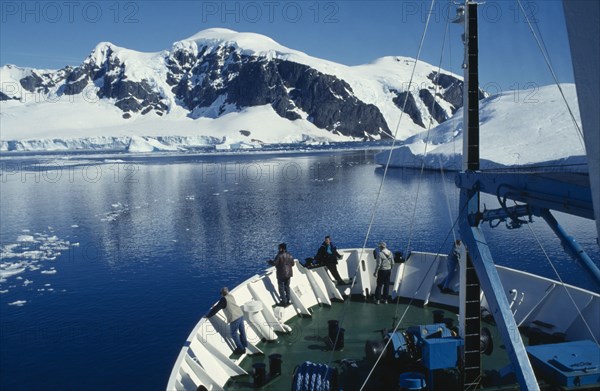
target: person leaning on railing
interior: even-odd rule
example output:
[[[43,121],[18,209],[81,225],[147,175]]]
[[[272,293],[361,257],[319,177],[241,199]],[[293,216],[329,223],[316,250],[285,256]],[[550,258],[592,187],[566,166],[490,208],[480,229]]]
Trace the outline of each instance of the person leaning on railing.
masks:
[[[227,322],[230,326],[231,337],[233,338],[236,348],[233,353],[241,355],[246,352],[247,343],[246,332],[245,334],[243,311],[237,304],[234,297],[230,295],[227,287],[222,287],[220,293],[222,297],[211,309],[205,316],[206,318],[210,318],[216,314],[220,309],[224,312]]]
[[[324,264],[338,284],[339,285],[344,285],[345,281],[341,277],[337,269],[338,259],[342,259],[342,255],[337,252],[337,248],[332,242],[330,237],[328,234],[318,250],[315,260],[319,263]]]

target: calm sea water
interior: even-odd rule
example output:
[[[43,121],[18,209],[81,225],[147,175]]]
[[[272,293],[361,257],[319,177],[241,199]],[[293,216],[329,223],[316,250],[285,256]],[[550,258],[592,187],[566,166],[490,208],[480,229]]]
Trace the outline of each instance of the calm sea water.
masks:
[[[180,348],[198,319],[217,300],[220,286],[233,286],[264,269],[280,242],[287,242],[289,251],[299,259],[314,255],[325,234],[330,234],[339,247],[362,247],[383,171],[373,164],[373,150],[308,154],[293,154],[161,157],[122,157],[19,158],[2,160],[0,217],[3,272],[24,270],[1,280],[0,289],[0,390],[163,390]],[[368,245],[384,239],[393,250],[404,250],[411,235],[411,249],[447,252],[450,248],[448,237],[457,202],[453,174],[425,173],[419,187],[419,173],[411,170],[390,170],[381,196]],[[490,231],[488,238],[497,262],[554,278],[529,229],[511,230],[501,227]],[[557,240],[542,223],[532,225],[565,281],[589,288],[593,286],[578,266],[563,254]],[[564,216],[557,217],[598,263],[599,255],[592,222]],[[494,199],[484,199],[489,208],[494,206]]]

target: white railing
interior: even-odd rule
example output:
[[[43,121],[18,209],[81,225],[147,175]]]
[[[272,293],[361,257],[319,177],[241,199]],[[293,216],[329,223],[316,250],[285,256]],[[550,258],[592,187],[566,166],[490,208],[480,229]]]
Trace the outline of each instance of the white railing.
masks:
[[[343,300],[344,294],[367,296],[375,289],[376,280],[373,274],[375,263],[371,250],[347,249],[340,251],[344,258],[339,261],[338,270],[342,278],[348,279],[357,272],[354,286],[337,287],[324,267],[308,269],[296,261],[296,266],[290,287],[292,305],[287,307],[273,307],[279,301],[274,267],[267,269],[263,274],[254,276],[240,284],[230,292],[243,308],[252,308],[253,314],[246,314],[246,327],[249,345],[247,350],[252,354],[261,352],[256,346],[262,339],[277,339],[277,333],[287,333],[292,330],[285,322],[298,315],[309,316],[314,305],[331,305],[332,299]],[[498,266],[497,270],[509,300],[515,296],[512,308],[518,326],[534,326],[549,334],[563,333],[567,340],[592,339],[587,327],[595,333],[595,339],[600,340],[600,295],[572,286],[562,286],[556,281],[513,269]],[[202,318],[191,332],[175,363],[168,382],[167,390],[185,390],[196,391],[198,386],[202,384],[209,390],[221,390],[231,376],[247,374],[238,364],[244,359],[245,354],[235,359],[229,358],[234,348],[224,316],[219,312],[212,319]],[[458,307],[458,296],[442,294],[436,286],[446,275],[446,256],[413,251],[404,264],[395,264],[392,271],[393,297],[414,298],[426,304],[430,303]],[[587,322],[586,326],[567,293],[567,289]],[[481,305],[486,306],[485,296]]]

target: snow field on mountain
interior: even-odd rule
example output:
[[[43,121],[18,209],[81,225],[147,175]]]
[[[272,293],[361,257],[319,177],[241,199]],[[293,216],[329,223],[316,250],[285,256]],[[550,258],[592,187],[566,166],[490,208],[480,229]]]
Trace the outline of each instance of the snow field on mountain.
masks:
[[[552,85],[540,88],[526,98],[516,99],[514,92],[507,92],[482,101],[480,107],[480,155],[483,167],[495,166],[490,161],[503,166],[522,165],[570,159],[569,163],[578,164],[584,161],[585,150],[581,139],[557,87]],[[462,118],[463,114],[461,109],[454,117],[430,131],[428,141],[426,131],[407,139],[402,146],[393,151],[390,165],[398,167],[419,167],[427,147],[426,168],[439,169],[441,160],[446,168],[460,169],[463,140]],[[581,127],[574,84],[561,84],[562,88],[576,119]],[[378,164],[385,164],[389,152],[383,152],[375,157]],[[575,159],[570,157],[582,157]]]
[[[6,65],[0,69],[0,79],[2,92],[22,99],[2,101],[0,115],[3,130],[0,140],[39,140],[98,137],[151,136],[178,136],[207,135],[203,130],[214,132],[211,136],[230,139],[246,125],[236,129],[222,127],[246,121],[217,118],[215,124],[210,124],[202,118],[194,125],[188,123],[186,116],[190,113],[180,106],[166,81],[169,70],[166,62],[170,51],[144,53],[119,47],[107,42],[100,42],[83,64],[101,64],[106,58],[124,65],[126,79],[135,82],[145,81],[164,96],[163,101],[170,111],[161,118],[152,113],[143,116],[135,115],[129,119],[122,118],[123,112],[109,99],[98,99],[93,88],[87,88],[79,95],[63,95],[57,94],[64,81],[58,83],[48,95],[29,93],[18,82],[35,71],[39,75],[42,71]],[[335,76],[347,82],[357,98],[368,104],[377,105],[393,132],[402,113],[393,101],[395,95],[391,90],[402,91],[407,89],[414,59],[399,57],[387,57],[362,66],[351,67],[312,57],[304,53],[283,46],[269,38],[258,34],[237,32],[225,29],[207,29],[187,39],[173,43],[171,51],[185,50],[196,56],[201,49],[208,52],[227,46],[235,47],[241,54],[292,61],[309,66],[322,73]],[[307,134],[333,141],[346,141],[351,138],[336,136],[325,130],[319,131],[304,114],[302,124],[268,116],[257,122],[274,133],[268,134],[255,128],[263,142],[282,142],[303,140]],[[427,77],[435,68],[428,64],[419,62],[411,90],[418,96],[418,89],[430,87],[434,85]],[[398,138],[404,139],[422,130],[408,115],[403,115]],[[248,115],[247,122],[254,123],[255,106],[249,109],[242,108],[238,114]],[[190,116],[217,117],[207,108]],[[428,119],[427,108],[420,104],[421,118]],[[268,110],[256,109],[268,115]],[[49,145],[45,142],[37,145]]]
[[[460,168],[462,144],[462,108],[451,118],[437,127],[424,102],[417,97],[422,89],[437,97],[445,91],[430,80],[432,73],[439,70],[434,66],[405,57],[384,57],[364,65],[350,67],[314,57],[286,47],[265,36],[217,28],[202,31],[187,39],[175,42],[169,50],[153,53],[144,53],[103,42],[99,43],[83,64],[101,64],[107,60],[122,65],[126,80],[134,82],[146,81],[153,90],[159,91],[168,110],[161,117],[153,110],[144,115],[136,113],[126,120],[113,99],[99,99],[94,84],[75,95],[60,94],[61,82],[59,73],[49,73],[55,85],[46,93],[30,93],[21,87],[20,81],[27,76],[49,72],[8,65],[0,68],[0,83],[3,94],[21,99],[0,101],[0,151],[15,150],[55,150],[114,149],[135,152],[174,151],[197,147],[214,146],[220,150],[243,148],[259,148],[266,143],[326,143],[353,139],[313,125],[309,114],[298,107],[293,109],[302,118],[292,121],[281,117],[270,105],[241,107],[228,103],[226,94],[216,98],[212,105],[188,110],[180,104],[167,81],[169,70],[166,63],[175,59],[171,54],[182,51],[195,57],[201,52],[208,53],[230,47],[242,55],[292,61],[345,81],[354,96],[365,103],[377,106],[393,134],[398,127],[397,138],[405,144],[394,152],[392,164],[398,166],[418,166],[427,149],[426,167],[437,168],[442,160],[447,168]],[[515,165],[558,160],[585,154],[581,141],[556,86],[546,86],[520,96],[508,92],[481,101],[481,158],[485,164]],[[417,110],[426,128],[431,125],[429,140],[425,143],[427,132],[399,109],[403,101],[396,93],[409,90],[413,96]],[[575,86],[566,84],[562,87],[578,122],[579,118]],[[437,103],[447,112],[451,112],[453,106],[447,101],[437,98]],[[384,152],[376,161],[383,163],[387,160]],[[227,56],[219,66],[229,66]],[[460,79],[457,75],[441,70],[444,74]],[[109,72],[117,72],[122,68],[116,67]]]

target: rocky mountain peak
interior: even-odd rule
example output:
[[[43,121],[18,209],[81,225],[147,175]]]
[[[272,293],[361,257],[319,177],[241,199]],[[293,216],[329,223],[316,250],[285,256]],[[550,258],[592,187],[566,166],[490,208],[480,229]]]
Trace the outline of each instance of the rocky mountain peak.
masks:
[[[101,64],[105,62],[112,57],[115,51],[118,47],[110,42],[99,42],[96,46],[92,51],[88,57],[83,61],[83,64]]]
[[[123,120],[146,115],[169,116],[175,110],[192,119],[205,118],[218,118],[232,112],[239,112],[249,107],[269,106],[281,117],[291,121],[304,121],[329,132],[358,139],[374,139],[391,138],[389,121],[395,121],[401,109],[410,116],[409,131],[414,134],[432,121],[436,124],[447,120],[462,104],[462,80],[446,71],[438,74],[433,66],[421,62],[417,63],[420,76],[416,90],[402,84],[415,60],[404,57],[386,57],[365,66],[350,67],[311,57],[301,52],[288,48],[265,36],[253,33],[242,33],[226,29],[215,28],[202,31],[186,39],[175,42],[170,50],[158,53],[144,53],[119,47],[109,42],[100,42],[79,66],[47,72],[32,70],[22,73],[18,80],[24,90],[47,95],[95,95],[121,109]],[[0,99],[7,100],[20,97],[3,90]]]

